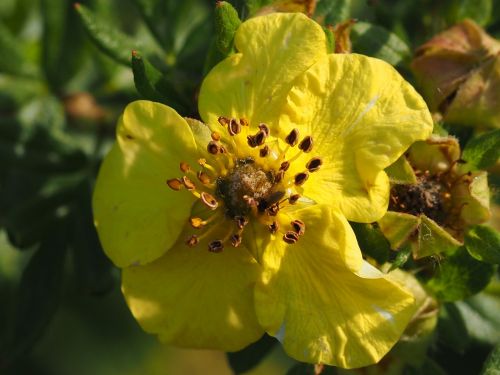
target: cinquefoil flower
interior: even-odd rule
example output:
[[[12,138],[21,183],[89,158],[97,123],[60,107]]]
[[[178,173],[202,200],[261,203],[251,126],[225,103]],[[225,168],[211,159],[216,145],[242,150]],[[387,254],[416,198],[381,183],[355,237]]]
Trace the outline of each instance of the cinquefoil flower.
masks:
[[[348,220],[371,222],[380,218],[387,209],[390,186],[384,168],[394,162],[416,139],[425,139],[433,128],[430,115],[422,99],[389,64],[362,55],[328,55],[326,38],[320,26],[302,14],[273,14],[251,19],[240,26],[234,39],[237,52],[217,65],[204,80],[198,100],[202,122],[182,118],[170,107],[142,100],[128,105],[118,124],[117,141],[101,167],[94,196],[95,222],[106,253],[123,271],[122,288],[129,307],[144,330],[157,334],[162,341],[185,347],[213,348],[228,351],[239,350],[260,337],[265,331],[278,338],[289,355],[301,361],[356,367],[376,362],[394,345],[414,311],[412,295],[364,262]]]

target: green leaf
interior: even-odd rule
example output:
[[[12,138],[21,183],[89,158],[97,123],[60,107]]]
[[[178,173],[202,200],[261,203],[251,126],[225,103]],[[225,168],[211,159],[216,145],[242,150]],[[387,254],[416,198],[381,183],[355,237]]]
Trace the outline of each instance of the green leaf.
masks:
[[[215,24],[216,46],[222,54],[226,56],[230,54],[233,48],[234,37],[237,30],[241,23],[237,12],[230,3],[224,1],[216,2],[215,13]]]
[[[479,261],[471,257],[465,248],[461,247],[453,254],[440,263],[437,274],[427,283],[427,287],[435,294],[438,299],[445,301],[453,301],[460,300],[477,293],[484,289],[488,284],[495,271],[494,266]]]
[[[500,264],[500,234],[492,227],[484,225],[477,225],[469,228],[465,235],[465,246],[471,255],[475,258],[483,262],[494,264]]]
[[[350,14],[351,4],[351,0],[320,0],[317,4],[315,12],[315,18],[324,18],[324,25],[335,25],[350,18]]]
[[[389,243],[376,224],[367,224],[350,222],[355,233],[360,247],[364,254],[369,256],[376,260],[379,264],[383,264],[388,261],[391,248]]]
[[[20,357],[33,346],[46,328],[57,309],[62,290],[63,268],[66,250],[66,235],[64,226],[59,225],[52,227],[27,265],[23,272],[21,281],[19,286],[17,303],[15,311],[12,334],[0,356],[7,364]]]
[[[464,167],[468,167],[474,170],[485,169],[494,165],[500,157],[500,129],[497,129],[483,134],[477,137],[470,139],[463,150],[462,157],[467,163]]]
[[[0,60],[0,72],[25,77],[31,77],[35,76],[35,67],[28,63],[27,59],[22,55],[20,44],[11,33],[9,29],[0,22],[0,53],[2,57]]]
[[[469,344],[469,338],[466,326],[462,315],[456,305],[452,303],[445,303],[440,310],[440,313],[437,327],[439,342],[451,348],[457,353],[464,354]]]
[[[404,266],[409,259],[411,254],[412,254],[412,249],[410,245],[407,245],[402,247],[402,248],[398,250],[395,258],[389,270],[389,272],[401,267]]]
[[[450,2],[448,10],[447,19],[450,24],[458,23],[468,18],[473,20],[477,23],[482,26],[488,25],[491,19],[493,6],[492,0],[454,0]]]
[[[494,347],[494,348],[489,355],[487,359],[484,364],[484,366],[482,370],[481,375],[500,375],[500,343]]]
[[[232,353],[227,353],[227,359],[232,370],[237,374],[249,371],[260,363],[269,353],[273,348],[277,342],[274,338],[266,334],[261,339],[242,350]]]
[[[108,21],[100,18],[88,8],[78,3],[74,6],[84,27],[92,41],[107,55],[123,65],[129,65],[131,51],[138,48],[137,43],[135,42],[129,37],[117,29],[109,25]]]
[[[406,43],[393,33],[380,26],[364,22],[359,22],[353,25],[351,32],[352,46],[353,52],[361,53],[370,56],[382,59],[393,65],[397,65],[410,56],[410,50]]]

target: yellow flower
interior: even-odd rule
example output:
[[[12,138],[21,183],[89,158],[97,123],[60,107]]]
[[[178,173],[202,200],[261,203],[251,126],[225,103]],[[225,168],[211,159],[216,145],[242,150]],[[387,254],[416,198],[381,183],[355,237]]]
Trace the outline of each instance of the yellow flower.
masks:
[[[123,271],[123,293],[132,312],[145,331],[157,334],[162,341],[185,347],[211,348],[232,351],[241,349],[267,332],[280,340],[288,354],[301,361],[349,367],[362,366],[376,362],[394,345],[414,311],[412,296],[363,260],[348,220],[371,222],[383,216],[388,205],[389,181],[384,171],[417,139],[425,139],[433,128],[430,115],[420,96],[387,63],[361,55],[327,55],[325,36],[320,26],[301,14],[273,14],[251,19],[240,26],[234,39],[238,52],[224,60],[209,73],[200,89],[199,108],[204,123],[180,117],[173,109],[157,103],[140,101],[128,105],[118,124],[117,141],[101,167],[94,195],[95,221],[105,252]]]

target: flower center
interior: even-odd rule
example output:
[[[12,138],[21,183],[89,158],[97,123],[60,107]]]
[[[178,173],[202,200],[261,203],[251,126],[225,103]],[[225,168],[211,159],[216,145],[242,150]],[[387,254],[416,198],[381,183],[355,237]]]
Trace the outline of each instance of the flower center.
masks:
[[[191,235],[186,241],[187,246],[194,247],[204,238],[212,235],[213,230],[227,228],[226,236],[211,239],[208,243],[208,250],[212,252],[221,252],[228,243],[237,248],[242,242],[244,229],[250,220],[254,220],[266,226],[270,235],[280,234],[287,244],[295,244],[305,232],[305,223],[298,219],[293,220],[282,229],[278,215],[280,210],[288,205],[303,204],[308,200],[301,198],[302,186],[309,179],[309,174],[318,171],[322,165],[322,160],[318,157],[311,158],[298,173],[292,174],[290,168],[302,154],[311,152],[313,145],[312,136],[306,136],[299,143],[299,131],[295,128],[281,141],[276,138],[270,140],[270,128],[265,124],[259,124],[257,133],[251,134],[248,121],[244,119],[231,119],[219,116],[219,123],[226,128],[230,137],[224,137],[216,131],[212,133],[212,140],[207,143],[207,158],[197,160],[201,169],[195,172],[187,162],[180,162],[180,170],[186,174],[181,177],[167,180],[167,185],[174,190],[186,189],[196,196],[204,209],[206,218],[194,216],[189,219],[191,226],[202,233]],[[291,158],[286,155],[296,146],[297,151]]]

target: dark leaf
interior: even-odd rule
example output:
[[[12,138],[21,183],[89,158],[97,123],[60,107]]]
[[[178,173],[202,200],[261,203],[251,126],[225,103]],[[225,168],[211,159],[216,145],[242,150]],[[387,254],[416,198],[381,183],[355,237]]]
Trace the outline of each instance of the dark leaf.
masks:
[[[499,375],[500,373],[500,343],[495,346],[495,347],[491,352],[486,361],[482,370],[481,375]]]
[[[389,270],[390,271],[391,271],[397,268],[404,266],[409,259],[412,253],[412,249],[410,245],[403,246],[403,247],[397,251],[396,256]]]
[[[467,329],[463,317],[455,304],[449,303],[445,303],[440,310],[440,312],[437,329],[440,343],[445,345],[451,348],[458,353],[464,353],[469,343],[469,339]]]
[[[324,19],[324,25],[335,25],[350,18],[351,0],[322,0],[317,3],[315,14],[315,18]]]
[[[233,371],[237,374],[243,373],[250,370],[259,364],[272,349],[277,342],[274,338],[265,334],[261,339],[240,351],[231,353],[227,353],[228,362]]]
[[[467,166],[474,170],[486,169],[496,163],[500,156],[500,128],[483,134],[469,140],[464,149],[461,157],[467,162]]]
[[[356,223],[352,222],[351,225],[355,233],[360,247],[363,253],[373,258],[380,264],[382,264],[388,261],[391,248],[389,243],[376,224],[370,224]]]

